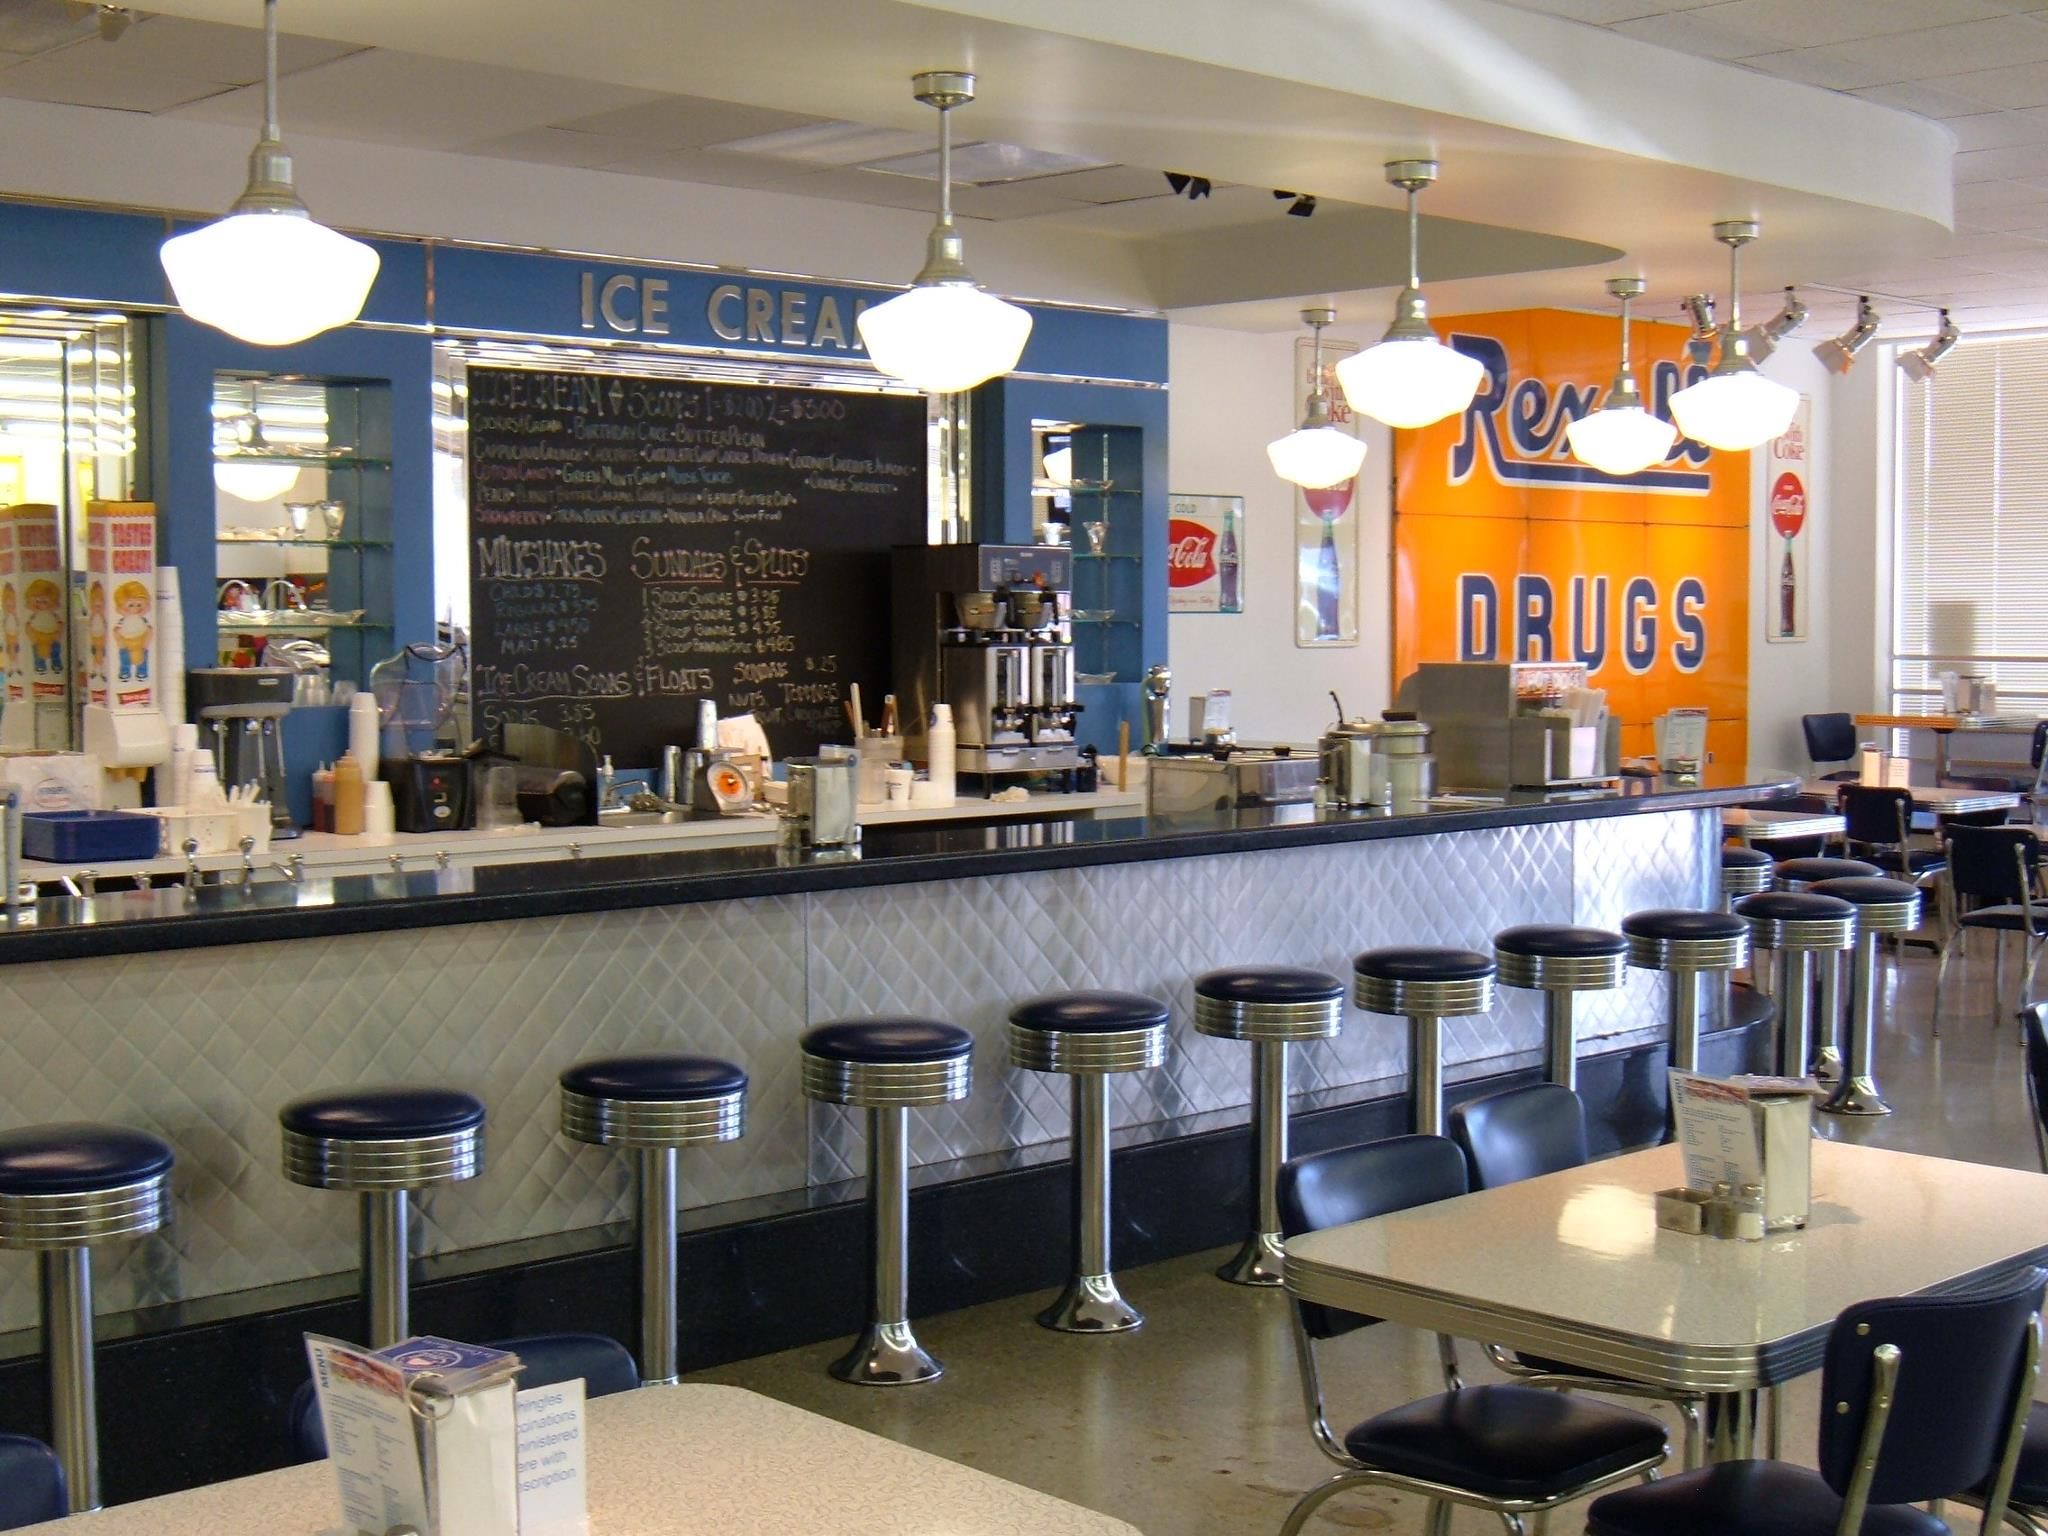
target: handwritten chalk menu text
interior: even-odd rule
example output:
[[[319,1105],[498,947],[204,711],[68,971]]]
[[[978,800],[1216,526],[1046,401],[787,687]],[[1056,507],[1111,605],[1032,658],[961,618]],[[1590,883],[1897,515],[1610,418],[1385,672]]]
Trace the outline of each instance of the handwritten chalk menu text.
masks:
[[[716,698],[721,714],[755,713],[778,757],[852,737],[841,703],[851,682],[876,701],[889,689],[889,549],[926,537],[925,405],[920,397],[586,373],[474,367],[468,372],[472,660],[477,729],[494,738],[510,721],[551,725],[582,738],[622,768],[656,765],[665,744],[691,745],[697,699]]]

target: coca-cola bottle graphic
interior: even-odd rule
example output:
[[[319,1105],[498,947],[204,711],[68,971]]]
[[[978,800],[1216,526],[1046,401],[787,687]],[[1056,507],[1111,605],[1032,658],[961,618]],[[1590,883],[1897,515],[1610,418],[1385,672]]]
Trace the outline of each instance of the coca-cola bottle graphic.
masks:
[[[1222,612],[1231,613],[1240,611],[1240,554],[1234,507],[1226,506],[1216,557],[1219,586],[1219,605]]]
[[[1336,486],[1304,490],[1303,496],[1310,509],[1322,522],[1322,534],[1316,556],[1314,588],[1315,640],[1341,640],[1344,634],[1342,620],[1343,576],[1334,529],[1349,507],[1354,482],[1345,481]]]
[[[1789,538],[1785,541],[1780,578],[1780,636],[1791,637],[1797,635],[1797,577],[1794,563],[1792,542]]]

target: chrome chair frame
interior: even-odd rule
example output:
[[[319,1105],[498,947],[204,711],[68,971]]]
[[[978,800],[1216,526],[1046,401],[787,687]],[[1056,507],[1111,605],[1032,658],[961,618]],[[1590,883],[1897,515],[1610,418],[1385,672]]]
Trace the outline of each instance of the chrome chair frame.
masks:
[[[2017,887],[2024,926],[2021,951],[2023,961],[2018,1010],[2031,1006],[2037,969],[2044,951],[2048,951],[2048,913],[2037,917],[2034,904],[2035,878],[2023,849],[2016,846]],[[1945,874],[1940,888],[1941,906],[1946,937],[1938,958],[1930,1021],[1932,1035],[1939,1037],[1942,992],[1951,959],[1968,932],[1951,874]],[[1991,930],[1995,936],[1993,987],[1991,1018],[1996,1022],[2003,997],[2006,930]]]
[[[1537,1370],[1505,1346],[1489,1343],[1482,1345],[1490,1363],[1518,1384],[1664,1403],[1674,1408],[1682,1422],[1681,1469],[1691,1471],[1705,1464],[1707,1395],[1611,1377]],[[1777,1435],[1778,1398],[1772,1395],[1771,1435]]]
[[[1312,1339],[1303,1324],[1299,1307],[1290,1308],[1305,1408],[1318,1451],[1343,1469],[1298,1498],[1281,1527],[1279,1536],[1295,1536],[1328,1498],[1353,1487],[1378,1486],[1413,1493],[1429,1501],[1429,1536],[1448,1536],[1451,1504],[1484,1510],[1499,1517],[1511,1536],[1526,1536],[1528,1515],[1543,1516],[1560,1506],[1629,1480],[1654,1481],[1665,1454],[1622,1468],[1596,1480],[1537,1501],[1489,1497],[1468,1489],[1375,1468],[1354,1458],[1329,1423]],[[1447,1391],[1457,1391],[1464,1387],[1451,1337],[1439,1334],[1437,1340]]]
[[[2018,1388],[2006,1439],[1988,1497],[1980,1500],[1971,1492],[1952,1495],[1953,1502],[1980,1510],[1979,1536],[1989,1536],[2008,1521],[2032,1536],[2048,1536],[2048,1509],[2011,1505],[2010,1498],[2038,1376],[2042,1346],[2042,1318],[2037,1312],[2028,1329]],[[1857,1473],[1838,1525],[1837,1536],[1857,1536],[1884,1429],[1879,1417],[1874,1400],[1859,1448]],[[1897,1375],[1900,1353],[1895,1346],[1887,1345],[1878,1348],[1879,1370],[1873,1384],[1873,1400],[1884,1387],[1883,1414],[1889,1416],[1891,1390]],[[1884,1368],[1889,1353],[1889,1372]]]
[[[2044,1121],[2044,1104],[2030,1061],[2024,1075],[2038,1158],[2043,1173],[2048,1175],[2048,1121]],[[2027,1014],[2032,1012],[2037,1028],[2048,1030],[2048,1003],[2037,1003],[2019,1010],[2024,1038],[2027,1033]]]

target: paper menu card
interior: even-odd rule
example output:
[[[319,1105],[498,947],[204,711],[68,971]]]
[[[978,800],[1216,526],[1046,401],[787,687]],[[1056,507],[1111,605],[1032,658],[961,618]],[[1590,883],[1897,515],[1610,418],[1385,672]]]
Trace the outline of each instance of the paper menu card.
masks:
[[[336,1472],[344,1529],[378,1536],[396,1526],[408,1525],[423,1533],[430,1529],[420,1463],[403,1372],[373,1354],[336,1340],[308,1334],[306,1343],[330,1458]]]
[[[1670,1069],[1669,1078],[1677,1141],[1682,1151],[1687,1186],[1709,1192],[1720,1182],[1740,1189],[1743,1184],[1762,1184],[1764,1173],[1762,1142],[1747,1090],[1738,1083]]]

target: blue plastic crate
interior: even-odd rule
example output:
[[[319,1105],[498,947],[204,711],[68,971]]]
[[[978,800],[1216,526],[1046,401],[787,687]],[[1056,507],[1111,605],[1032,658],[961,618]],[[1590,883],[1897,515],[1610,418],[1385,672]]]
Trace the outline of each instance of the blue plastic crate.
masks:
[[[156,817],[129,812],[100,810],[77,810],[56,812],[29,812],[21,815],[24,857],[58,863],[137,860],[157,857],[162,825]]]

